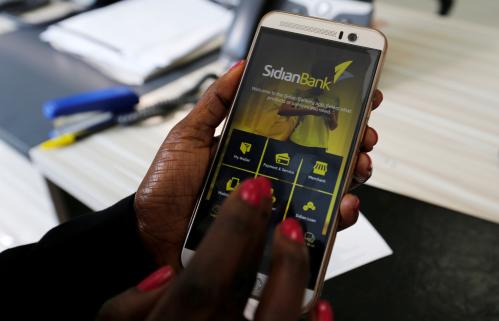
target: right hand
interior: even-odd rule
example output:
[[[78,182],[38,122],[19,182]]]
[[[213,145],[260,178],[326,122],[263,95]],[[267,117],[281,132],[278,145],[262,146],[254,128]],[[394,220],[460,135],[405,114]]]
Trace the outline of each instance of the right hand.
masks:
[[[219,215],[210,228],[187,267],[175,277],[172,267],[164,267],[154,273],[134,288],[130,289],[107,302],[100,311],[98,320],[105,321],[165,320],[170,321],[243,321],[243,311],[254,284],[257,271],[262,255],[268,219],[271,214],[271,182],[264,177],[244,181],[223,204]],[[308,252],[304,242],[303,231],[298,221],[288,218],[281,223],[274,233],[272,248],[271,270],[255,316],[256,321],[297,321],[300,317],[304,291],[308,281]],[[332,312],[328,303],[321,301],[310,315],[308,321],[332,321]]]

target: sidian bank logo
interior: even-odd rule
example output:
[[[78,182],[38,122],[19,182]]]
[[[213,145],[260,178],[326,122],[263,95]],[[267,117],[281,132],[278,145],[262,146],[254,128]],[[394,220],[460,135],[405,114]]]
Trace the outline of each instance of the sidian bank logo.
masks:
[[[263,77],[268,77],[285,81],[299,84],[310,87],[319,88],[330,91],[330,86],[345,78],[349,78],[353,75],[345,73],[350,65],[354,62],[350,60],[351,61],[346,61],[339,64],[334,68],[334,72],[331,79],[327,76],[321,78],[317,78],[310,74],[305,72],[300,73],[300,74],[287,71],[284,67],[275,68],[271,65],[264,65],[264,71],[262,74]],[[347,77],[341,77],[343,76],[349,76]]]

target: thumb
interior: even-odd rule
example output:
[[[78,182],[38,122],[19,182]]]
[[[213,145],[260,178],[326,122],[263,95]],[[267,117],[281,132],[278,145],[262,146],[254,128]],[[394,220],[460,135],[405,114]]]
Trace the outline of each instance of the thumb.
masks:
[[[131,288],[109,300],[105,302],[98,314],[96,321],[133,321],[144,320],[152,309],[163,293],[169,282],[174,276],[175,272],[171,266],[163,266],[151,274],[135,287]]]
[[[216,127],[223,121],[226,116],[230,107],[243,72],[245,61],[242,60],[238,62],[216,81],[212,84],[202,96],[194,108],[179,125],[182,131],[192,137],[203,140],[208,140],[210,144]]]

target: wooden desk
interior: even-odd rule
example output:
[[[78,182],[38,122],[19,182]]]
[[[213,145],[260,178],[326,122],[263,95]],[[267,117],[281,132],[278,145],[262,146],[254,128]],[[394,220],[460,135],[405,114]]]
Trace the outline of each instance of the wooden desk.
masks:
[[[499,43],[494,40],[499,30],[479,26],[449,18],[440,18],[430,14],[418,13],[388,5],[377,4],[378,17],[389,40],[389,52],[380,87],[385,95],[383,107],[372,115],[370,123],[378,129],[381,140],[373,155],[375,163],[374,175],[368,183],[380,188],[409,196],[499,223]],[[35,148],[31,152],[31,158],[45,176],[95,211],[104,208],[135,191],[162,141],[174,124],[184,116],[187,110],[177,112],[166,121],[158,125],[111,130],[85,140],[73,146],[61,150],[45,151]],[[143,97],[142,104],[155,101],[163,97],[174,96],[187,88],[207,70],[218,67],[209,66]]]
[[[403,194],[495,222],[499,221],[499,43],[495,40],[499,30],[480,26],[452,19],[445,19],[422,13],[414,12],[387,5],[379,5],[380,19],[387,24],[382,28],[389,40],[388,55],[380,87],[386,93],[383,107],[371,117],[371,125],[378,128],[381,140],[374,153],[375,173],[369,183],[377,187]]]

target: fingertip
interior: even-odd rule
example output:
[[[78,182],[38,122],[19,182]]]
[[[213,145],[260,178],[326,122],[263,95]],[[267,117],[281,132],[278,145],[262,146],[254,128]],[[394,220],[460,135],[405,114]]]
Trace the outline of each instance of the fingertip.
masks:
[[[371,127],[367,127],[363,138],[361,150],[365,152],[369,152],[373,150],[374,146],[377,144],[378,140],[378,135],[377,131],[373,128]]]
[[[167,265],[161,267],[152,273],[137,285],[137,289],[142,292],[147,292],[158,288],[168,283],[174,276],[175,272],[172,266]]]
[[[304,233],[300,223],[295,219],[293,218],[286,218],[279,226],[279,230],[281,234],[282,235],[286,238],[295,242],[297,242],[301,244],[304,244]]]
[[[245,64],[245,60],[244,59],[240,59],[242,60],[237,61],[227,70],[226,74],[228,74],[236,70],[240,67]]]
[[[339,225],[340,229],[348,228],[349,227],[356,223],[359,214],[360,208],[360,199],[356,195],[350,194],[346,194],[342,200],[340,207],[340,220]]]
[[[380,105],[383,100],[383,93],[378,89],[376,89],[374,93],[373,102],[373,109],[375,109],[380,106]]]
[[[272,195],[272,190],[271,183],[269,179],[265,177],[259,176],[260,177],[244,180],[239,189],[239,195],[240,199],[251,206],[255,207],[259,207],[263,199],[270,199]]]
[[[334,321],[334,316],[332,307],[330,303],[326,300],[320,300],[315,307],[315,311],[316,319],[318,321]]]
[[[362,184],[364,183],[371,177],[373,169],[373,165],[372,160],[368,153],[360,153],[357,162],[354,176],[354,180],[358,183]]]

